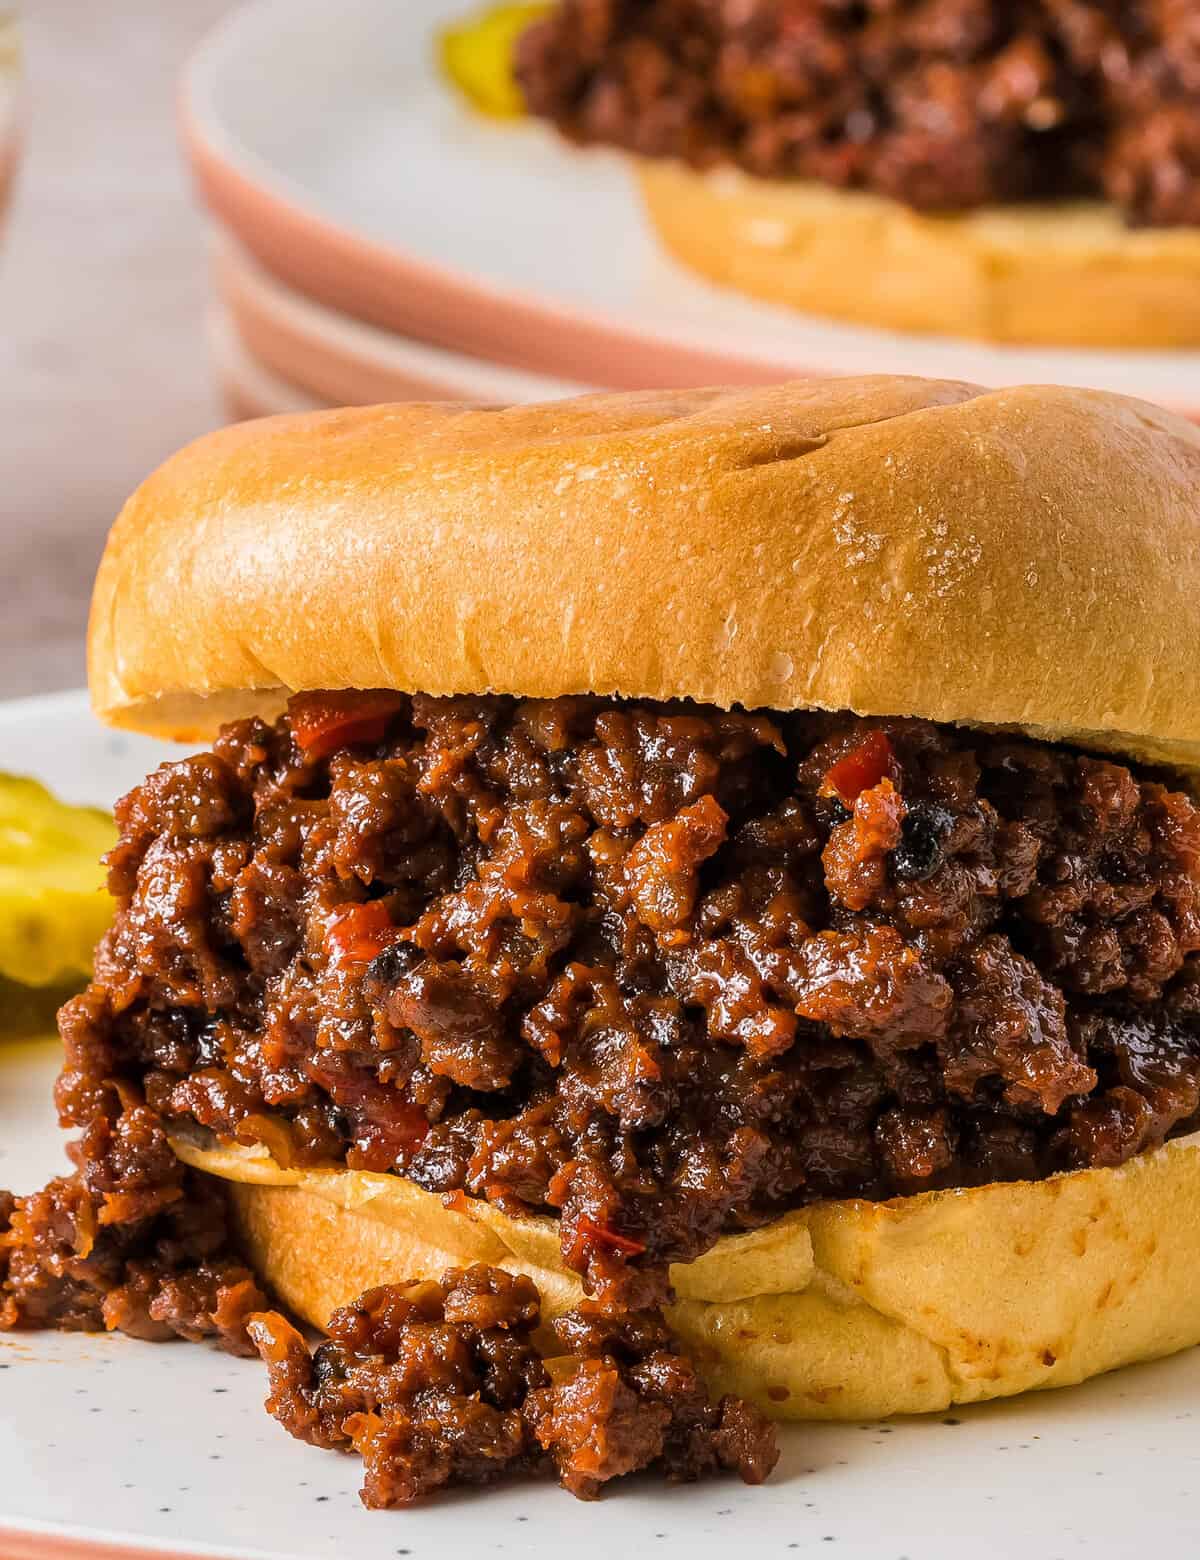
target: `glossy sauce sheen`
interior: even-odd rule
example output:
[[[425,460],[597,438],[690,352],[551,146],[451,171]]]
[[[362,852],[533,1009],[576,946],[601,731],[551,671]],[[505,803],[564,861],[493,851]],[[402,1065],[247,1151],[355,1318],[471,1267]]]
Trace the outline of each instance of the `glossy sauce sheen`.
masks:
[[[435,699],[372,695],[303,696],[273,728],[256,721],[225,729],[212,752],[162,768],[120,804],[109,878],[120,905],[89,992],[65,1010],[60,1108],[100,1143],[143,1097],[150,1117],[266,1144],[278,1160],[401,1171],[425,1188],[560,1214],[563,1254],[605,1303],[640,1307],[665,1294],[665,1265],[814,1198],[890,1195],[1118,1163],[1190,1125],[1200,1106],[1200,812],[1170,781],[1064,748],[909,721],[742,712],[598,700]],[[365,702],[384,729],[339,748],[330,732],[362,738]]]
[[[813,179],[840,187],[867,188],[918,208],[950,210],[1033,199],[1100,197],[1117,204],[1133,224],[1200,225],[1200,34],[1194,0],[894,0],[868,5],[821,0],[562,0],[548,19],[535,24],[519,42],[517,73],[530,107],[577,139],[621,146],[642,155],[677,157],[699,166],[731,161],[762,177]]]
[[[587,1303],[552,1324],[550,1357],[544,1358],[534,1342],[541,1312],[538,1292],[530,1279],[482,1265],[445,1272],[439,1281],[382,1286],[333,1313],[328,1338],[312,1355],[302,1336],[278,1313],[255,1317],[249,1328],[269,1370],[268,1411],[297,1438],[322,1447],[360,1452],[364,1463],[363,1502],[371,1508],[404,1505],[448,1483],[489,1483],[500,1475],[555,1470],[563,1486],[580,1499],[592,1499],[612,1479],[651,1466],[671,1480],[691,1480],[725,1469],[737,1471],[746,1483],[760,1484],[778,1460],[773,1429],[757,1410],[732,1396],[713,1404],[692,1365],[678,1352],[659,1312],[612,1316]]]

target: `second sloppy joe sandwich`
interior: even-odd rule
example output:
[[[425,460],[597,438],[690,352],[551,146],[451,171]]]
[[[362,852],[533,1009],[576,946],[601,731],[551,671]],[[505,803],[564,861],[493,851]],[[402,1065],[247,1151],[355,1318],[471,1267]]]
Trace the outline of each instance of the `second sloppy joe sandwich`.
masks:
[[[650,222],[670,251],[687,266],[734,290],[811,313],[877,326],[1016,342],[1143,348],[1200,343],[1200,80],[1193,0],[885,0],[558,0],[519,35],[515,68],[525,103],[573,140],[632,152]]]
[[[1083,391],[861,378],[742,391],[610,396],[502,411],[406,405],[279,419],[218,432],[170,460],[133,498],[113,529],[93,597],[89,667],[96,710],[114,724],[213,745],[157,772],[122,805],[111,876],[120,903],[90,990],[69,1016],[61,1108],[86,1135],[97,1112],[150,1111],[187,1164],[226,1183],[244,1253],[285,1302],[316,1324],[368,1286],[478,1261],[533,1275],[552,1316],[587,1292],[613,1310],[661,1302],[711,1384],[788,1418],[902,1413],[1070,1382],[1200,1340],[1200,1146],[1187,1134],[1200,1123],[1200,816],[1186,777],[1199,765],[1200,430],[1146,405]]]

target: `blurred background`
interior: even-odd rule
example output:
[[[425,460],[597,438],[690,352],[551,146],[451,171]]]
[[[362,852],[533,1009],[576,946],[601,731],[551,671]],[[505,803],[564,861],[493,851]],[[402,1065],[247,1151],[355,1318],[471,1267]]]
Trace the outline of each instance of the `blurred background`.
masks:
[[[23,14],[26,134],[0,255],[0,470],[0,698],[80,685],[84,682],[82,634],[92,577],[107,528],[124,497],[144,474],[181,443],[223,420],[205,346],[206,263],[202,224],[179,151],[175,125],[176,88],[183,61],[207,28],[230,8],[226,0],[113,0],[96,6],[76,0],[31,0]]]

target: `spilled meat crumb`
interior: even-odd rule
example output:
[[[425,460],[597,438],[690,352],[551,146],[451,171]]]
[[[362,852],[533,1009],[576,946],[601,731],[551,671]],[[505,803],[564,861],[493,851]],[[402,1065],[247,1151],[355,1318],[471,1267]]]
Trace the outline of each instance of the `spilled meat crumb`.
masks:
[[[672,1480],[692,1480],[726,1468],[757,1484],[770,1473],[778,1457],[772,1426],[755,1408],[731,1396],[714,1404],[657,1312],[609,1317],[587,1304],[552,1324],[556,1348],[546,1358],[534,1343],[541,1304],[532,1280],[479,1264],[445,1272],[440,1280],[375,1287],[330,1317],[328,1340],[311,1352],[300,1333],[275,1311],[251,1318],[249,1333],[267,1365],[270,1388],[266,1408],[292,1435],[322,1447],[358,1451],[364,1463],[363,1503],[374,1508],[405,1505],[446,1485],[486,1483],[503,1476],[555,1470],[561,1484],[580,1499],[594,1499],[613,1478],[650,1467]]]

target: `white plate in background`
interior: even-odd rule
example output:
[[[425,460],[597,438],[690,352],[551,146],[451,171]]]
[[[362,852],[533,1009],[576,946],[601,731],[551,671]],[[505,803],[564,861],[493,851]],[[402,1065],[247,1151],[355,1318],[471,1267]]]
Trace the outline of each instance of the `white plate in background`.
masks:
[[[753,302],[694,277],[663,255],[646,224],[622,156],[570,148],[541,123],[494,123],[467,109],[437,75],[433,41],[439,25],[470,10],[476,0],[343,0],[332,12],[327,0],[257,0],[219,26],[195,56],[184,83],[184,132],[202,191],[219,218],[277,275],[299,292],[393,331],[535,372],[617,388],[774,379],[805,372],[906,372],[995,384],[1038,382],[1089,384],[1200,412],[1200,353],[1003,347],[847,326]]]

